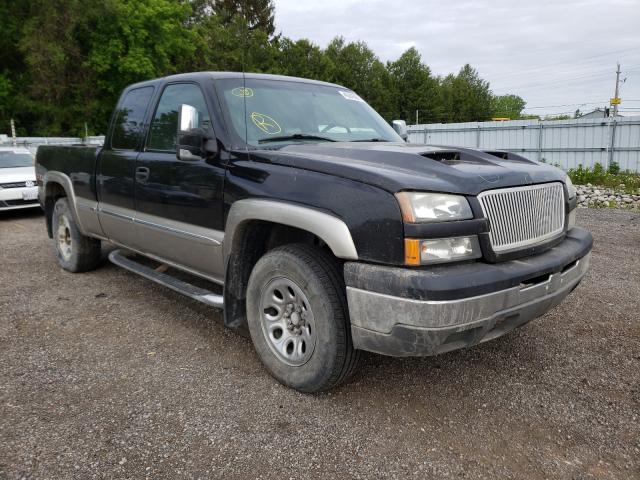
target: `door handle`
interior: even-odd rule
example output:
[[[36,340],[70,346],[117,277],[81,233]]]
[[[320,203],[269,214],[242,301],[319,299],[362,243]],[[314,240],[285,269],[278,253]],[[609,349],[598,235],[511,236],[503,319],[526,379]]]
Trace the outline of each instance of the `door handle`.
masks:
[[[137,167],[135,173],[135,178],[137,182],[142,183],[146,183],[149,177],[150,172],[149,168],[145,167]]]

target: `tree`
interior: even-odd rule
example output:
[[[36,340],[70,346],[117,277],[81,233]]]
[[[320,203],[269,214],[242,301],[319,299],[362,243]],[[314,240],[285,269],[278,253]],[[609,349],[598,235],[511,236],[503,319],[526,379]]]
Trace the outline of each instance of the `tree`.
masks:
[[[572,117],[570,115],[566,114],[558,114],[556,115],[548,115],[544,117],[544,120],[565,120],[572,119]]]
[[[425,123],[435,121],[439,114],[437,106],[437,81],[431,75],[429,67],[422,63],[421,57],[416,48],[412,47],[406,51],[395,61],[387,63],[387,68],[389,72],[392,101],[392,117],[402,119],[412,119],[415,112],[419,111],[421,117]]]
[[[7,27],[18,47],[15,53],[7,54],[7,45],[0,43],[0,58],[6,58],[11,69],[2,74],[1,84],[10,89],[11,104],[0,96],[2,124],[8,116],[16,117],[18,126],[27,129],[29,134],[59,135],[84,133],[84,122],[88,123],[91,132],[104,132],[111,112],[121,90],[130,83],[181,71],[194,52],[192,29],[186,25],[191,13],[191,5],[173,0],[106,0],[102,2],[84,2],[80,0],[34,1],[8,2],[28,6],[21,10],[14,5],[10,21],[20,24]]]
[[[210,15],[203,18],[194,27],[196,38],[194,42],[196,50],[189,60],[189,64],[185,67],[185,71],[219,70],[258,72],[272,72],[277,71],[277,60],[278,54],[277,39],[269,40],[267,32],[260,30],[248,30],[241,17],[236,17],[230,24],[222,25],[222,19],[217,15]]]
[[[232,24],[239,18],[248,30],[260,30],[266,33],[270,37],[274,34],[275,30],[274,18],[275,10],[273,0],[194,0],[193,5],[195,18],[201,18],[213,15],[218,16],[221,25],[228,26]]]
[[[329,79],[330,75],[330,70],[332,65],[328,58],[320,48],[309,41],[305,39],[294,41],[287,38],[283,38],[278,41],[277,68],[277,72],[286,75],[312,79]]]
[[[376,109],[384,111],[389,101],[389,94],[387,86],[389,82],[388,72],[383,64],[364,42],[346,43],[343,37],[336,37],[329,44],[324,52],[330,64],[327,77],[325,80],[343,85],[355,91]]]
[[[127,84],[180,72],[210,70],[278,73],[338,83],[356,91],[386,119],[402,118],[411,121],[418,109],[425,122],[487,120],[497,112],[521,113],[520,98],[514,95],[493,98],[488,84],[468,64],[457,74],[435,79],[415,48],[408,49],[396,60],[384,64],[364,42],[347,42],[341,37],[334,38],[324,49],[305,39],[294,41],[274,33],[274,1],[270,0],[18,0],[0,2],[0,18],[4,19],[0,41],[0,132],[8,132],[10,118],[15,118],[19,135],[84,135],[84,122],[88,123],[90,133],[105,133],[110,115],[121,91]]]
[[[80,40],[96,10],[91,6],[86,6],[79,0],[59,0],[51,2],[41,1],[30,2],[28,17],[21,26],[17,47],[22,74],[17,77],[22,82],[22,88],[16,92],[14,108],[18,107],[17,122],[21,129],[35,130],[47,134],[56,134],[61,131],[81,132],[81,126],[86,119],[84,110],[91,101],[84,96],[91,81],[91,74],[83,63],[86,45]],[[67,104],[67,108],[60,107]]]
[[[527,103],[519,96],[510,94],[510,95],[493,96],[492,105],[492,116],[500,118],[519,119]]]
[[[440,81],[440,98],[443,111],[442,120],[448,122],[458,122],[485,121],[490,119],[492,114],[492,95],[488,83],[480,78],[477,71],[467,63],[457,75],[450,74]]]

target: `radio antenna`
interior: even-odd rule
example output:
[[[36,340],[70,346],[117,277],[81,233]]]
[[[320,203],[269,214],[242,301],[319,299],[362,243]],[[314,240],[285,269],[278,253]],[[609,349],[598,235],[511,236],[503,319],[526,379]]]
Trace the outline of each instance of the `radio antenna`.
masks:
[[[248,32],[246,10],[247,10],[246,5],[247,0],[242,0],[241,9],[242,26],[241,30],[242,42],[241,65],[242,73],[243,97],[245,126],[245,146],[248,150],[248,130],[247,107],[247,98],[245,94],[246,90],[246,73],[245,75],[246,52],[248,47],[247,36]]]

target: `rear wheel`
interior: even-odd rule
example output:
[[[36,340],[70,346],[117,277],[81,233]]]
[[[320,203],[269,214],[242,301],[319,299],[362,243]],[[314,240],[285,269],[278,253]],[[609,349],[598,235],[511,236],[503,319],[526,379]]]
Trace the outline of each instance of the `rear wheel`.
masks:
[[[266,368],[281,383],[304,392],[315,392],[329,389],[344,380],[355,371],[359,358],[359,351],[353,349],[348,318],[343,278],[337,261],[319,248],[303,244],[295,244],[277,248],[268,252],[256,264],[249,279],[247,299],[247,315],[251,336],[256,350]]]
[[[79,230],[71,212],[67,198],[63,197],[58,199],[54,207],[52,218],[52,230],[58,261],[62,268],[71,272],[84,272],[94,269],[99,265],[101,257],[101,244],[100,240],[85,236]]]

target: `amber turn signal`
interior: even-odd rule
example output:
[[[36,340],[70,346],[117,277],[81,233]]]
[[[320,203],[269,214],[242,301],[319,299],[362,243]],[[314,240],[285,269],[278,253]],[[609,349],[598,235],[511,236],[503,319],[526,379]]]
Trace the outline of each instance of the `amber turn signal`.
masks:
[[[405,265],[414,266],[419,266],[421,262],[420,253],[420,241],[417,239],[405,238]]]

